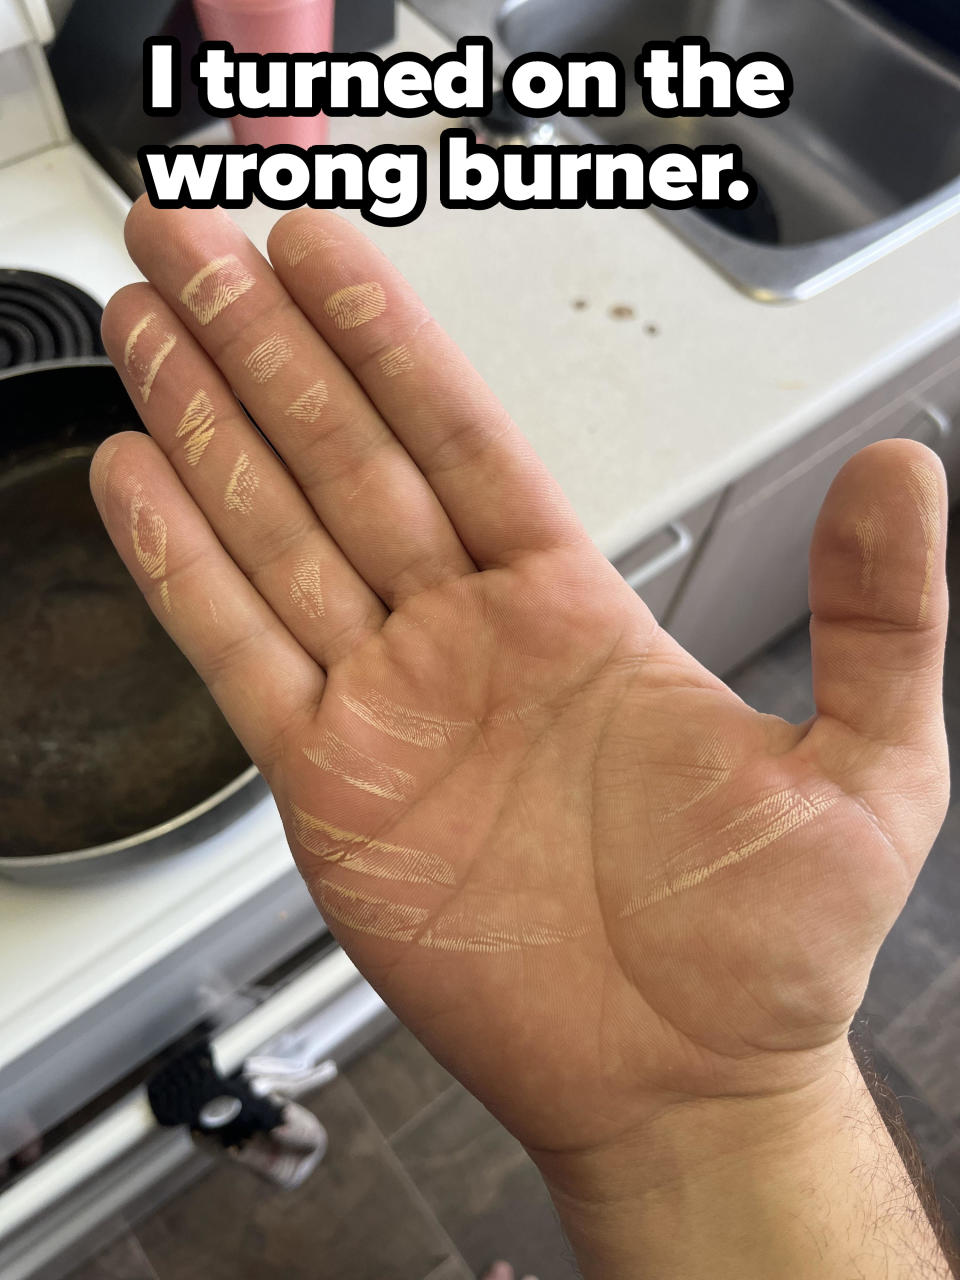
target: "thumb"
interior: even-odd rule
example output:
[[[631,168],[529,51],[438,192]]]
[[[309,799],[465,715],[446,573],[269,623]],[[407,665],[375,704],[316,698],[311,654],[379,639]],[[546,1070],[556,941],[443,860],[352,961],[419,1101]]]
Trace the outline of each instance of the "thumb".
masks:
[[[946,783],[946,751],[942,704],[942,682],[948,608],[946,576],[947,489],[943,468],[937,456],[923,446],[908,440],[891,440],[870,446],[850,460],[838,475],[826,499],[815,530],[811,552],[810,592],[814,687],[820,733],[828,726],[848,739],[851,760],[867,764],[882,756],[885,770],[892,766],[889,752],[918,751],[929,757],[932,770]]]

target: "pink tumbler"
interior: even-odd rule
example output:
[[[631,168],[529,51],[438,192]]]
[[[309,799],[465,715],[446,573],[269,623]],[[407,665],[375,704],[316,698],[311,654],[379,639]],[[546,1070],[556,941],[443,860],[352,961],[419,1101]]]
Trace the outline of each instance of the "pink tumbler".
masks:
[[[323,53],[332,51],[334,20],[334,0],[193,0],[197,18],[206,39],[229,41],[237,52],[260,53]],[[238,115],[232,121],[235,138],[243,145],[293,145],[305,148],[326,143],[328,134],[328,122],[324,115],[250,118]]]

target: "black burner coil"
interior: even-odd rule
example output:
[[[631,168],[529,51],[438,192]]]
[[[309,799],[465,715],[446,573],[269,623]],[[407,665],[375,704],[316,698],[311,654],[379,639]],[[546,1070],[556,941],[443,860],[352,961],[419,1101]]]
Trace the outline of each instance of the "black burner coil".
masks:
[[[100,356],[104,354],[100,333],[101,308],[95,300],[75,286],[55,277],[31,271],[0,268],[0,371],[34,363]]]

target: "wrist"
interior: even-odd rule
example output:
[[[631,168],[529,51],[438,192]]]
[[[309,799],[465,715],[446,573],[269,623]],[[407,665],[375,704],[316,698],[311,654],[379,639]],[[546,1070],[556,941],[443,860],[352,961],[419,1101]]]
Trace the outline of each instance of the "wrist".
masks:
[[[778,1093],[744,1097],[695,1098],[663,1103],[640,1127],[601,1147],[571,1151],[529,1151],[554,1198],[581,1212],[612,1210],[622,1202],[674,1193],[687,1184],[701,1184],[727,1176],[731,1165],[739,1169],[781,1161],[787,1151],[803,1151],[816,1143],[819,1128],[834,1124],[852,1085],[862,1080],[849,1047],[844,1043],[831,1055],[815,1078],[805,1085]]]
[[[569,1154],[533,1152],[588,1280],[655,1275],[660,1280],[720,1280],[789,1275],[792,1280],[826,1280],[857,1273],[865,1278],[915,1275],[922,1257],[931,1276],[950,1275],[914,1191],[845,1043],[822,1073],[806,1087],[779,1095],[683,1102],[662,1110],[641,1130],[606,1148]]]

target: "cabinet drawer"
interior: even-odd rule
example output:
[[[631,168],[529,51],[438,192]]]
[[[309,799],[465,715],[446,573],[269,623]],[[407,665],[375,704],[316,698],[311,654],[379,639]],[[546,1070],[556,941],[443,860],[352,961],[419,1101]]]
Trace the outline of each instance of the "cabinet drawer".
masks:
[[[715,495],[706,502],[688,512],[639,544],[616,563],[617,569],[642,598],[658,620],[662,619],[690,569],[697,550],[719,506],[721,495]]]
[[[923,434],[917,437],[939,453],[944,463],[950,487],[951,502],[960,499],[960,350],[956,358],[929,375],[917,388],[912,398],[927,411],[927,423]]]
[[[48,101],[37,68],[37,60],[43,53],[33,45],[25,45],[0,52],[0,166],[51,146],[59,139],[52,119]]]

